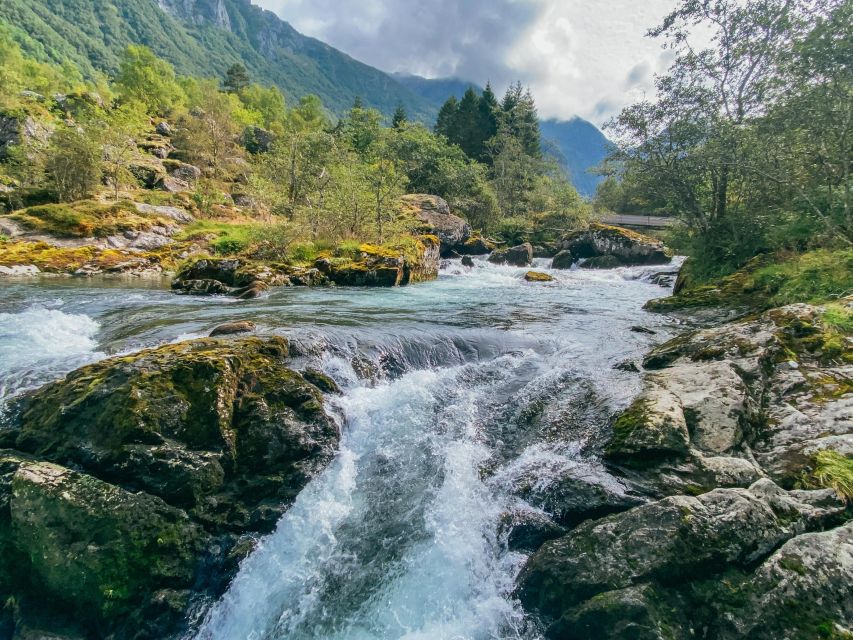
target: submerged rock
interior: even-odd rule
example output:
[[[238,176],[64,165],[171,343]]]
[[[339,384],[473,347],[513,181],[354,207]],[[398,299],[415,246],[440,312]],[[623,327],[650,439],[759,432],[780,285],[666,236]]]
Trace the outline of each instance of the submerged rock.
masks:
[[[254,322],[248,321],[239,321],[235,322],[222,324],[214,328],[210,333],[210,337],[224,336],[254,332],[256,326]]]
[[[555,268],[566,268],[582,260],[581,267],[606,269],[622,266],[670,263],[672,256],[662,242],[654,238],[619,227],[594,223],[585,230],[575,232],[564,238],[558,245],[560,251],[555,258]]]
[[[488,259],[490,263],[499,264],[505,264],[522,267],[531,265],[533,260],[533,246],[529,243],[524,243],[514,247],[494,251]]]
[[[560,250],[553,258],[551,267],[554,269],[570,269],[575,264],[576,260],[570,251]]]
[[[116,633],[116,637],[161,638],[181,625],[191,600],[205,593],[216,597],[225,587],[241,557],[232,553],[244,535],[269,533],[303,486],[332,459],[339,439],[338,427],[325,412],[321,389],[288,367],[289,345],[283,338],[245,338],[226,341],[203,339],[161,347],[87,366],[14,402],[10,426],[0,433],[0,444],[16,448],[0,459],[0,549],[16,559],[6,580],[0,571],[0,593],[10,593],[26,602],[49,593],[53,607],[101,634]]]

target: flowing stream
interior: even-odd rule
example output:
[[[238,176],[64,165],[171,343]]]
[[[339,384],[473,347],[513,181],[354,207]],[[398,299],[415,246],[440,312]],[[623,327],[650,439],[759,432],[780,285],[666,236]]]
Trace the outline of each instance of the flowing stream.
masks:
[[[546,507],[538,497],[553,481],[568,474],[621,491],[618,481],[607,473],[594,454],[605,440],[609,418],[639,390],[639,375],[612,368],[619,362],[637,357],[676,329],[667,319],[641,311],[644,301],[669,293],[648,280],[655,267],[594,271],[550,271],[546,260],[535,267],[556,277],[554,283],[534,284],[523,281],[524,270],[478,262],[473,270],[449,262],[438,281],[399,289],[281,289],[253,302],[174,296],[159,283],[105,282],[55,279],[4,281],[0,314],[0,400],[48,382],[81,365],[115,354],[205,335],[218,323],[252,319],[261,334],[286,334],[302,352],[295,365],[320,366],[340,383],[345,394],[329,398],[330,409],[341,421],[343,435],[337,459],[307,486],[272,534],[260,540],[223,598],[198,613],[197,640],[347,639],[468,640],[540,637],[511,596],[515,578],[527,556],[508,547],[505,515],[519,509],[539,511]],[[636,324],[657,332],[653,335],[630,330]]]

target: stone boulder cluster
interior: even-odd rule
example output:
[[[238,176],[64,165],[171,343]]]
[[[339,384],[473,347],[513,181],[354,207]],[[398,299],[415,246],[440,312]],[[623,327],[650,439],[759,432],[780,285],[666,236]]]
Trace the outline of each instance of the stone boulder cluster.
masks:
[[[37,627],[47,622],[64,637],[99,637],[151,639],[178,636],[194,608],[204,599],[220,595],[259,535],[269,533],[305,484],[332,459],[339,440],[338,425],[325,410],[322,390],[334,391],[335,383],[316,371],[298,372],[291,368],[288,342],[281,337],[228,339],[201,339],[114,358],[79,369],[62,380],[17,399],[7,423],[0,425],[0,620],[0,635],[13,628],[31,630],[31,637],[57,637]]]
[[[553,269],[568,269],[576,264],[582,268],[595,269],[607,269],[625,266],[666,264],[671,261],[672,255],[660,240],[623,228],[593,222],[588,229],[575,232],[565,237],[558,245],[558,251],[553,258]]]
[[[853,517],[849,489],[827,480],[820,466],[829,458],[846,469],[848,484],[853,452],[853,395],[851,389],[853,346],[824,323],[821,307],[794,304],[747,319],[689,333],[655,349],[645,358],[643,390],[631,406],[615,419],[612,435],[603,446],[604,463],[619,482],[618,491],[603,492],[596,485],[600,513],[558,530],[538,527],[540,544],[519,576],[517,594],[526,609],[540,621],[548,638],[679,638],[795,640],[849,637],[853,620]]]

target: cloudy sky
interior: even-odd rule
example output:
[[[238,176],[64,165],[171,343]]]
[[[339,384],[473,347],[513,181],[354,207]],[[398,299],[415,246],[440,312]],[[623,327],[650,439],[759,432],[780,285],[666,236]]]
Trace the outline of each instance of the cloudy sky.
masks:
[[[568,118],[577,114],[600,125],[618,110],[651,90],[653,74],[668,67],[668,53],[662,50],[660,43],[644,37],[645,32],[675,6],[677,0],[252,0],[293,24],[301,32],[318,38],[371,65],[390,72],[401,71],[431,77],[458,77],[484,84],[488,79],[499,89],[518,79],[532,88],[543,117]]]

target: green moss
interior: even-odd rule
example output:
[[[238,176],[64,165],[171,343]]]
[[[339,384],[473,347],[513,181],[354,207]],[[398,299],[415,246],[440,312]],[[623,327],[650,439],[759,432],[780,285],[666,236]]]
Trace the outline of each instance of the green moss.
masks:
[[[145,230],[157,225],[165,226],[175,224],[171,219],[151,214],[140,213],[132,202],[124,201],[105,203],[94,201],[81,201],[73,203],[44,205],[26,208],[9,216],[31,231],[59,237],[70,238],[104,237],[134,230]]]
[[[835,299],[853,290],[853,250],[830,250],[822,249],[800,254],[782,253],[756,257],[736,272],[708,283],[699,282],[693,277],[685,277],[686,286],[679,294],[668,298],[649,301],[645,307],[650,310],[663,312],[682,309],[713,307],[729,307],[761,310],[798,302],[819,303]]]

